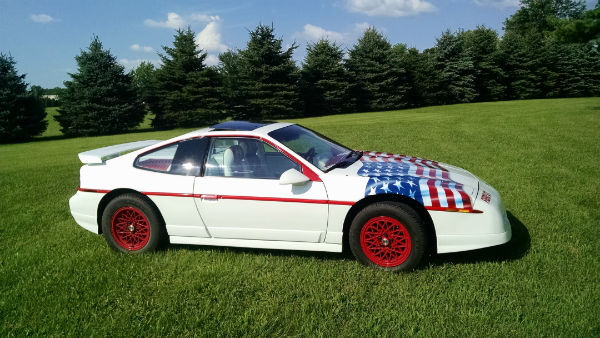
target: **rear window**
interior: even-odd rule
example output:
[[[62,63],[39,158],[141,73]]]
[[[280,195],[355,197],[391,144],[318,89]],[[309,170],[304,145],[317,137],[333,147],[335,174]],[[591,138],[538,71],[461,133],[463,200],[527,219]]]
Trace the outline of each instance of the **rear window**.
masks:
[[[135,160],[134,165],[137,168],[153,171],[177,175],[194,176],[199,176],[206,151],[208,141],[204,138],[198,138],[182,141],[156,149],[141,155]]]

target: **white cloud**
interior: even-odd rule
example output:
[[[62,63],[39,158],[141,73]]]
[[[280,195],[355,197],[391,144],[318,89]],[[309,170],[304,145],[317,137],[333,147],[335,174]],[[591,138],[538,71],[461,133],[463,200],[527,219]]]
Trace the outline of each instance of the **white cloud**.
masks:
[[[230,48],[226,45],[221,42],[220,25],[220,20],[217,16],[214,21],[209,22],[204,28],[204,29],[197,34],[195,39],[196,45],[206,51],[211,52],[224,52]]]
[[[163,27],[170,28],[174,29],[183,28],[187,25],[186,21],[178,14],[174,12],[168,12],[166,21],[157,21],[150,19],[146,19],[144,22],[145,25],[152,27]]]
[[[226,51],[230,48],[221,41],[221,19],[217,16],[213,16],[208,18],[211,20],[196,36],[195,41],[197,46],[208,53],[205,61],[207,65],[212,66],[219,64],[218,54]]]
[[[130,46],[130,49],[134,51],[152,52],[153,50],[153,48],[149,46],[141,46],[138,44],[134,44]]]
[[[346,7],[351,11],[365,14],[371,16],[404,16],[415,15],[424,12],[429,12],[433,11],[437,8],[430,3],[424,0],[346,0]]]
[[[210,66],[214,66],[218,65],[219,61],[218,56],[215,54],[208,54],[205,60],[205,63]]]
[[[196,13],[192,13],[189,17],[190,21],[197,22],[206,22],[219,21],[221,17],[217,16],[211,16],[204,14]]]
[[[360,23],[356,23],[354,26],[354,31],[361,34],[372,26],[372,25],[367,22],[364,22]]]
[[[200,22],[201,23],[211,22],[220,20],[219,16],[212,16],[199,13],[194,13],[184,16],[182,16],[174,12],[168,12],[166,21],[156,21],[151,19],[147,19],[143,22],[146,26],[155,27],[161,27],[175,29],[181,29],[185,28],[189,25]]]
[[[327,30],[321,27],[310,24],[306,24],[303,29],[303,31],[295,34],[294,35],[300,38],[304,39],[308,41],[317,41],[321,39],[327,39],[332,41],[341,42],[345,39],[345,35],[341,33]]]
[[[32,14],[30,17],[31,20],[37,23],[49,23],[57,20],[54,19],[54,18],[49,15],[45,14]]]
[[[152,60],[142,59],[134,59],[122,58],[118,60],[119,63],[124,66],[126,72],[138,67],[142,62],[149,62],[155,65],[155,66],[159,66],[160,64],[160,60],[156,59]]]
[[[498,8],[502,9],[514,7],[519,7],[520,5],[520,0],[473,0],[474,3],[481,6],[489,6]]]

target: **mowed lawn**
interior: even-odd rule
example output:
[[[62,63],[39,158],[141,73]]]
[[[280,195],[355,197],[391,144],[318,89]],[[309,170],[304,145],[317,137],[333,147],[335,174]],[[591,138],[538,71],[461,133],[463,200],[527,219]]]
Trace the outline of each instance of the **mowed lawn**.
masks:
[[[419,335],[424,336],[600,336],[600,297],[599,162],[600,98],[582,98],[470,104],[303,119],[296,121],[354,148],[409,154],[454,164],[470,170],[499,190],[508,209],[515,236],[510,243],[495,248],[431,257],[418,271],[396,274],[365,268],[348,255],[206,247],[172,246],[158,253],[132,256],[113,253],[101,237],[79,227],[70,216],[67,199],[77,191],[80,164],[76,153],[103,146],[144,139],[165,139],[188,131],[140,132],[123,135],[68,139],[42,137],[28,144],[0,145],[0,335],[140,336],[185,335],[222,336],[375,336]]]

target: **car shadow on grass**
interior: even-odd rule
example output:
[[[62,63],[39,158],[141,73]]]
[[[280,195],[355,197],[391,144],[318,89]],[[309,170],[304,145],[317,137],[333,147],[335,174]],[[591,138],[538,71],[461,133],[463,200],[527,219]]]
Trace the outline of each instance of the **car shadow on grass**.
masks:
[[[510,241],[504,244],[492,247],[462,252],[443,254],[436,255],[430,258],[428,266],[437,266],[449,263],[458,264],[470,264],[482,262],[503,262],[517,260],[527,255],[530,251],[531,239],[529,232],[523,223],[514,215],[510,212],[507,212],[508,218],[510,222],[512,230],[512,237]]]
[[[512,238],[508,243],[493,247],[463,252],[435,255],[425,259],[425,261],[420,268],[425,268],[443,265],[448,263],[459,264],[471,264],[481,262],[497,262],[517,260],[523,257],[529,252],[530,246],[530,236],[528,230],[520,220],[510,212],[507,213],[512,229]],[[210,250],[220,252],[229,252],[242,254],[261,255],[267,255],[279,257],[308,257],[322,260],[343,261],[348,260],[352,261],[355,259],[349,249],[341,253],[315,252],[309,251],[279,250],[248,248],[210,246],[182,245],[171,245],[168,250]]]
[[[242,254],[259,255],[266,255],[278,257],[298,257],[313,258],[321,260],[341,261],[342,260],[353,260],[354,258],[351,253],[347,254],[346,252],[342,253],[323,252],[313,251],[290,250],[276,249],[249,248],[241,247],[208,246],[202,245],[184,245],[179,244],[175,245],[170,245],[168,249],[171,250],[180,250],[180,249],[193,251],[196,250],[209,250],[217,252]]]

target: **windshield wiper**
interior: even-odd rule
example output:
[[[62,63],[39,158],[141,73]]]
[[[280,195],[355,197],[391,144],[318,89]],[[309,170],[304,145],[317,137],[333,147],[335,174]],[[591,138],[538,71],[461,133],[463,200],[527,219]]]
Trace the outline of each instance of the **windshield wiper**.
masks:
[[[355,162],[356,162],[356,160],[360,159],[363,153],[362,151],[357,151],[351,150],[343,159],[330,166],[330,167],[325,170],[325,172],[328,172],[332,170],[341,166],[341,165],[346,163],[351,164]],[[348,161],[354,156],[352,155],[357,155],[355,159],[350,162]]]

